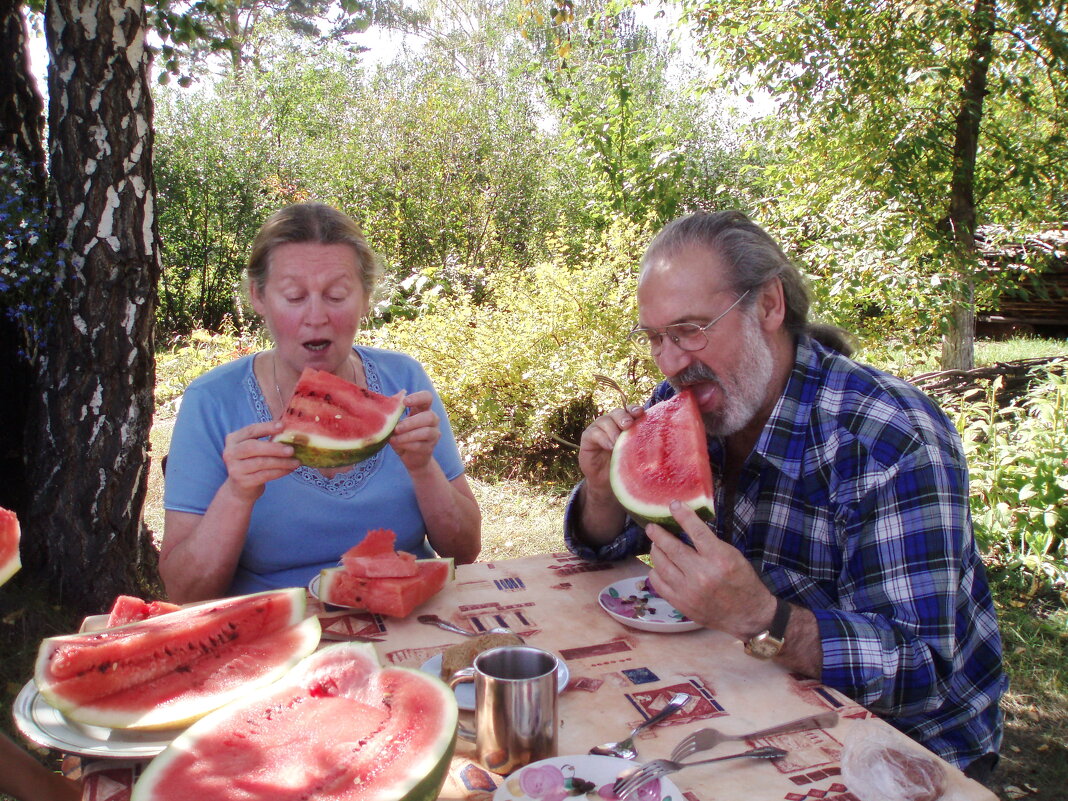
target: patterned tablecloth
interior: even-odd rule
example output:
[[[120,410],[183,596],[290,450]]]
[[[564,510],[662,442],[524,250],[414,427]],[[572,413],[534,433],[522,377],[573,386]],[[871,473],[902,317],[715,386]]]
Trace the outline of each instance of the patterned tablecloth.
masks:
[[[841,722],[834,728],[763,738],[750,744],[780,746],[790,753],[780,760],[745,760],[690,768],[671,777],[689,801],[856,801],[841,775],[840,760],[844,746],[863,729],[879,725],[906,750],[924,750],[836,691],[744,653],[741,643],[722,633],[703,629],[676,633],[655,633],[627,627],[606,614],[597,603],[599,592],[609,584],[648,572],[638,559],[617,563],[589,563],[566,553],[460,566],[454,583],[417,611],[435,614],[474,631],[504,625],[521,634],[529,644],[558,653],[567,665],[571,678],[559,702],[559,754],[583,755],[595,744],[623,738],[630,729],[662,708],[673,693],[684,690],[694,698],[684,710],[638,737],[639,760],[666,757],[685,733],[711,725],[731,733],[749,732],[831,709],[838,711]],[[397,620],[360,613],[326,611],[313,599],[311,606],[323,624],[324,639],[372,639],[383,663],[418,667],[463,637],[407,619]],[[473,748],[461,740],[440,799],[488,801],[502,779],[472,762]],[[137,765],[97,762],[85,766],[85,801],[125,801]],[[943,799],[995,799],[993,794],[946,763],[948,783]],[[744,744],[725,742],[708,755],[726,754],[746,748]]]

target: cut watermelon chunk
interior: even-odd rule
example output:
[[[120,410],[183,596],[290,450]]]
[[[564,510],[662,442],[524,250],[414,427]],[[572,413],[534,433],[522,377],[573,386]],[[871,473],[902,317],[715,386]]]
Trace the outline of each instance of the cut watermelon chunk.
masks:
[[[394,551],[395,533],[388,529],[376,529],[368,532],[362,541],[342,555],[341,561],[345,571],[354,576],[374,578],[401,577],[410,577],[418,574],[414,553]]]
[[[298,588],[265,592],[196,605],[103,631],[47,638],[40,646],[33,680],[46,701],[70,718],[84,723],[115,728],[168,728],[186,724],[253,689],[275,681],[319,644],[320,628],[316,617],[305,618],[305,592]]]
[[[453,692],[436,677],[410,668],[380,667],[373,645],[341,642],[307,657],[281,681],[218,710],[190,727],[146,767],[134,788],[130,801],[302,801],[434,801],[443,786],[457,736],[457,706]]]
[[[640,523],[654,522],[674,531],[681,530],[670,511],[669,504],[676,499],[707,520],[714,516],[714,488],[704,426],[692,390],[683,390],[673,397],[652,406],[630,427],[620,433],[614,446],[610,464],[610,480],[613,491],[622,506]]]
[[[372,578],[351,575],[343,568],[331,568],[320,572],[319,597],[327,603],[362,609],[378,614],[395,617],[407,617],[416,608],[438,593],[453,576],[453,560],[449,558],[415,560],[418,571],[416,577]]]
[[[134,596],[120,595],[114,601],[104,628],[109,628],[143,620],[180,609],[180,606],[163,601],[155,601],[147,602]]]
[[[403,390],[390,397],[361,388],[328,372],[305,368],[282,417],[285,429],[273,440],[293,445],[295,457],[304,465],[320,468],[349,466],[369,458],[384,447],[405,410]]]
[[[10,579],[21,567],[19,548],[20,540],[20,525],[15,513],[0,506],[0,586]]]

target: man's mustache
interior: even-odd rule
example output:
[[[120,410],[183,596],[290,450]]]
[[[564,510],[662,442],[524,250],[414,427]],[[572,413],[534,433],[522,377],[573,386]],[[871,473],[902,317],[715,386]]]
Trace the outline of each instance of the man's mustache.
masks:
[[[667,380],[677,392],[692,384],[710,382],[717,384],[721,383],[716,372],[703,363],[695,363],[688,366],[678,373]]]

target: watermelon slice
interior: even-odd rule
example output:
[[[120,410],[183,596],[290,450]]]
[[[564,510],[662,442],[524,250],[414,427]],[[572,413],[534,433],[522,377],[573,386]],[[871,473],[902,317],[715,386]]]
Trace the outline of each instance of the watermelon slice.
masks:
[[[362,541],[342,555],[341,560],[345,571],[354,576],[374,578],[395,577],[409,577],[417,575],[418,571],[414,554],[394,550],[395,533],[388,529],[375,529],[368,532]]]
[[[19,548],[20,538],[20,526],[16,514],[10,510],[0,507],[0,586],[10,579],[21,567]]]
[[[115,728],[157,729],[181,726],[258,687],[275,681],[319,644],[320,628],[316,617],[305,618],[305,592],[299,588],[265,592],[185,607],[177,611],[102,631],[53,637],[41,642],[33,678],[43,699],[70,718],[84,723]]]
[[[690,390],[683,390],[673,397],[652,406],[629,428],[621,432],[614,446],[610,463],[610,481],[615,496],[632,517],[640,523],[654,522],[676,532],[681,529],[670,513],[670,501],[678,500],[707,520],[714,516],[714,488],[707,448],[705,430],[695,398]]]
[[[282,418],[285,428],[273,440],[293,445],[296,459],[304,465],[319,468],[350,466],[371,457],[384,447],[405,410],[403,390],[392,396],[385,396],[359,387],[325,371],[306,368],[302,374]]]
[[[414,577],[371,578],[351,575],[344,567],[321,570],[318,596],[326,603],[361,609],[378,614],[395,617],[407,617],[417,607],[439,592],[454,575],[453,559],[449,558],[415,560],[418,572]]]
[[[104,628],[109,628],[143,620],[180,609],[180,606],[163,601],[155,601],[147,602],[137,597],[126,595],[118,595],[114,601]]]
[[[220,709],[189,727],[146,767],[134,787],[130,801],[295,801],[314,798],[320,801],[433,801],[442,789],[455,745],[457,728],[457,707],[454,694],[436,677],[411,668],[381,667],[372,645],[340,642],[309,656],[279,682]]]

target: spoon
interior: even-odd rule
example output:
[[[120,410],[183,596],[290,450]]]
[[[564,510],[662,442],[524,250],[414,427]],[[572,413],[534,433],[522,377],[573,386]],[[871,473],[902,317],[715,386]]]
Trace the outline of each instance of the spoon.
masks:
[[[469,631],[439,617],[433,614],[422,614],[417,617],[418,622],[429,625],[433,625],[448,631],[471,637],[476,637],[486,633],[500,633],[515,634],[507,628],[497,627],[482,632],[476,631]]]
[[[589,753],[595,755],[611,756],[631,760],[637,758],[637,750],[632,739],[643,730],[658,723],[678,711],[692,699],[688,693],[678,693],[673,695],[668,704],[658,713],[641,723],[633,729],[628,737],[618,742],[610,742],[591,748]]]

